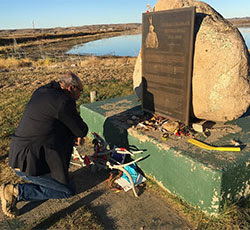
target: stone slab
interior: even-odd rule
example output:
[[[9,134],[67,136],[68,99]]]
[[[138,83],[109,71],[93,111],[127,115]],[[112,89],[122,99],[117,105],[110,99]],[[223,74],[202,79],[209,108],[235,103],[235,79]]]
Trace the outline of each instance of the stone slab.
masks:
[[[188,137],[183,137],[180,139],[171,139],[164,141],[158,137],[146,132],[138,131],[127,121],[128,117],[140,114],[142,110],[141,105],[138,100],[136,95],[129,96],[81,105],[80,109],[81,115],[88,125],[91,132],[96,132],[107,140],[112,145],[116,145],[120,147],[128,147],[132,145],[145,150],[144,155],[151,154],[148,158],[138,163],[139,167],[143,170],[146,175],[150,175],[162,186],[188,203],[211,215],[215,215],[219,213],[226,200],[236,200],[250,193],[250,149],[249,145],[250,135],[250,116],[243,117],[234,121],[225,124],[223,128],[236,127],[235,132],[220,137],[209,143],[218,146],[226,146],[232,138],[240,140],[245,145],[241,152],[225,152],[205,150],[191,144],[187,142]]]
[[[191,96],[191,80],[193,53],[194,33],[195,7],[188,7],[183,9],[160,11],[156,12],[144,13],[142,19],[142,72],[143,94],[142,100],[143,110],[159,114],[165,117],[179,120],[187,124],[189,123],[189,112]]]

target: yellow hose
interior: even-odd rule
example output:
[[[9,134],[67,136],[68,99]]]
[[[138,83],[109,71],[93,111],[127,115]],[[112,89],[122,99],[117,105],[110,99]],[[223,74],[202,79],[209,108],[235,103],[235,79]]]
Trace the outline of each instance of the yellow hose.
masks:
[[[231,146],[229,147],[220,147],[212,146],[202,142],[195,139],[189,139],[188,142],[193,144],[201,148],[209,150],[225,151],[241,151],[240,147]]]

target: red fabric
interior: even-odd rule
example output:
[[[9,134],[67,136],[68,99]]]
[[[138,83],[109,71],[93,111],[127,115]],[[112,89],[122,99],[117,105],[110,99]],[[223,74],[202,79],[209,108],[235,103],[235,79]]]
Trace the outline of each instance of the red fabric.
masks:
[[[90,161],[87,155],[85,155],[84,160],[84,162],[89,169]]]

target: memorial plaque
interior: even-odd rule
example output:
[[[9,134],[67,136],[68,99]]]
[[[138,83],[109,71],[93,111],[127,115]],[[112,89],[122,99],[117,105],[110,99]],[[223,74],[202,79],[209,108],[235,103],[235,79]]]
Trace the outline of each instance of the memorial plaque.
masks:
[[[189,114],[191,95],[191,80],[193,55],[194,31],[195,7],[191,7],[181,9],[144,13],[142,20],[142,75],[143,91],[142,106],[143,110],[161,115],[168,118],[181,121],[188,125],[189,119]]]

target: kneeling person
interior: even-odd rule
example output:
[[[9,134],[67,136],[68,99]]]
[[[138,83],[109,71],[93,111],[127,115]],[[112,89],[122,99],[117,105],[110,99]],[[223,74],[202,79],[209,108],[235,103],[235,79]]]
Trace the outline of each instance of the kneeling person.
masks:
[[[25,183],[13,185],[9,183],[1,186],[0,191],[3,213],[12,218],[17,215],[16,203],[19,201],[29,201],[68,198],[75,194],[75,185],[69,178],[68,172],[74,141],[78,145],[82,145],[89,129],[86,124],[82,119],[76,109],[76,105],[75,101],[80,97],[83,87],[80,78],[69,71],[58,82],[54,81],[37,89],[33,94],[25,109],[21,120],[11,139],[9,155],[9,164],[15,171],[18,176],[31,183]]]

